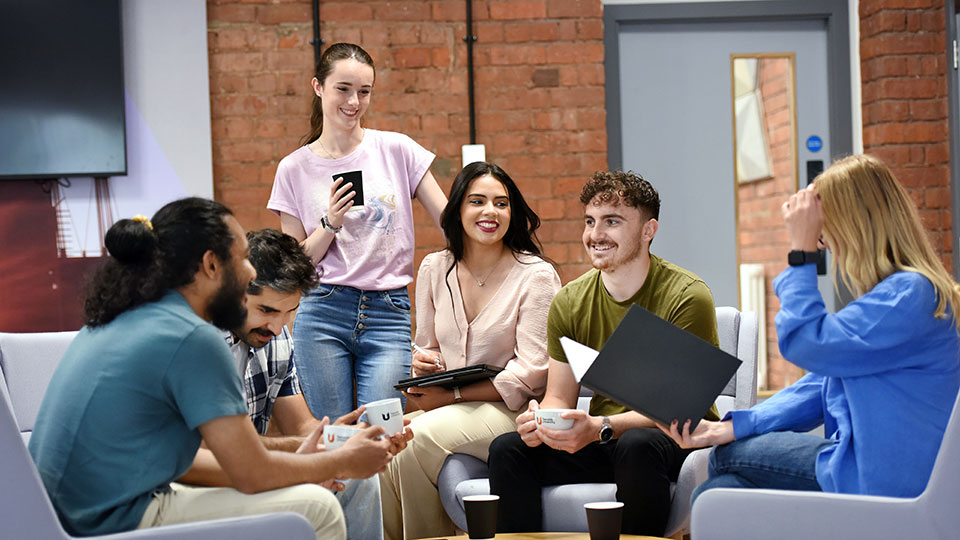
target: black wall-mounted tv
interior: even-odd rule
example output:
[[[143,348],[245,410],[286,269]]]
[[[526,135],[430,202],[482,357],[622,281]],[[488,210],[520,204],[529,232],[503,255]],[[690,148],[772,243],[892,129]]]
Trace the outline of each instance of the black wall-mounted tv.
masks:
[[[78,176],[113,176],[126,174],[122,22],[120,0],[0,0],[0,179],[51,178]]]

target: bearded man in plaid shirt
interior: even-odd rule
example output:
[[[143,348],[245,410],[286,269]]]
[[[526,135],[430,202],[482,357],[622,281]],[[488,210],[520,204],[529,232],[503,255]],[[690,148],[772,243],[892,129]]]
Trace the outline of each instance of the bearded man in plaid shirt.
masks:
[[[307,436],[329,419],[318,420],[311,412],[301,392],[295,366],[294,344],[287,325],[293,320],[302,295],[315,287],[318,281],[314,265],[294,238],[274,229],[248,232],[249,258],[257,273],[257,278],[248,286],[246,298],[247,316],[243,328],[227,333],[226,340],[237,361],[238,370],[243,376],[243,386],[250,417],[267,448],[295,452]],[[345,516],[348,539],[382,539],[382,523],[378,479],[374,477],[364,479],[332,482],[328,487],[335,490]],[[216,485],[220,483],[213,475],[205,477],[198,474],[203,470],[204,451],[201,447],[193,469],[180,481]],[[338,419],[335,424],[354,424],[363,412],[362,407]]]

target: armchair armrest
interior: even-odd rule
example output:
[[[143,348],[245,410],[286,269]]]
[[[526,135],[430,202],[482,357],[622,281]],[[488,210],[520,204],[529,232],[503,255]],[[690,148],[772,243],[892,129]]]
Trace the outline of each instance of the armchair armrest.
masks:
[[[934,522],[930,516],[921,515],[915,499],[840,494],[816,492],[757,489],[735,489],[719,488],[709,490],[700,495],[693,506],[691,524],[691,538],[695,540],[740,540],[750,538],[765,538],[817,540],[848,540],[852,538],[889,539],[924,538],[948,538],[941,533],[934,532]]]

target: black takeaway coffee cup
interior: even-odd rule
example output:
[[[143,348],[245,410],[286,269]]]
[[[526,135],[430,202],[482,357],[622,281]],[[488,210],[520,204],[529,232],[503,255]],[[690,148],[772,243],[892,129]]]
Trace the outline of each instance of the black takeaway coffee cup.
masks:
[[[473,540],[488,540],[495,538],[497,523],[497,508],[499,496],[495,495],[472,495],[463,497],[469,538]]]

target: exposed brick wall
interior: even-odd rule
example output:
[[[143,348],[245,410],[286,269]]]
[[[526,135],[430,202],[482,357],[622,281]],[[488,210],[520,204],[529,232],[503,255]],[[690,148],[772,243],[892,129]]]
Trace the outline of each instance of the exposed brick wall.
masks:
[[[917,203],[921,216],[934,244],[948,270],[952,270],[952,244],[949,181],[949,135],[946,73],[950,70],[945,53],[945,13],[943,2],[932,0],[860,0],[861,59],[864,151],[886,161]]]
[[[588,175],[606,167],[606,141],[601,0],[474,0],[477,142],[487,145],[487,159],[499,164],[512,176],[543,221],[540,236],[548,255],[559,264],[564,283],[588,269],[580,240],[582,210],[576,196]],[[245,227],[279,226],[279,219],[264,209],[279,159],[296,148],[299,140],[308,130],[313,66],[311,4],[307,1],[208,0],[208,24],[215,193],[218,199],[232,207]],[[375,94],[364,124],[369,127],[404,132],[438,155],[432,170],[446,192],[460,166],[460,146],[469,142],[465,32],[465,2],[461,0],[353,0],[320,2],[321,36],[328,43],[347,41],[358,43],[371,53],[377,65]],[[420,207],[415,204],[416,265],[425,253],[442,248],[442,236]]]
[[[801,373],[800,369],[783,359],[779,352],[774,319],[780,305],[772,287],[773,280],[786,266],[784,254],[789,244],[789,238],[781,216],[780,207],[785,199],[796,190],[796,171],[793,153],[795,129],[795,102],[790,60],[786,58],[761,58],[758,63],[757,78],[763,106],[763,119],[773,170],[772,178],[741,184],[738,188],[738,232],[741,264],[755,263],[764,265],[766,313],[757,315],[766,317],[766,336],[760,337],[767,342],[767,381],[760,381],[770,388],[781,388],[797,380]]]

